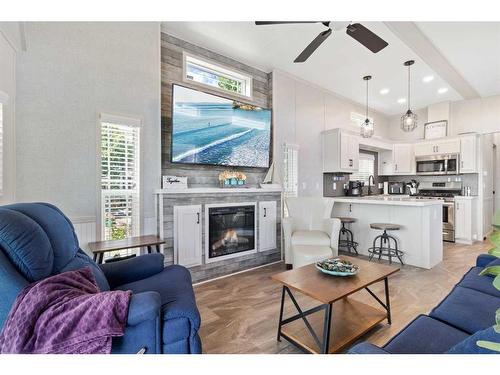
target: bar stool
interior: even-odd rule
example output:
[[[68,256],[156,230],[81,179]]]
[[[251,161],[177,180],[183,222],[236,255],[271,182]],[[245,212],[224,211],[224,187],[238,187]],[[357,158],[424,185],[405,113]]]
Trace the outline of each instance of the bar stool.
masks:
[[[369,260],[371,261],[374,256],[378,254],[378,259],[380,260],[382,256],[389,258],[389,263],[392,264],[392,258],[397,257],[402,265],[404,265],[402,258],[404,252],[398,249],[397,239],[391,235],[387,234],[387,231],[395,230],[399,230],[401,226],[397,224],[385,223],[370,223],[370,228],[374,229],[383,230],[382,234],[375,237],[373,241],[373,247],[369,248],[368,251],[370,253]],[[395,246],[391,247],[391,239],[393,242]],[[379,240],[379,246],[375,243]]]
[[[339,234],[339,249],[342,247],[346,249],[349,253],[353,252],[358,255],[357,249],[358,243],[354,241],[352,231],[346,228],[345,225],[353,223],[357,221],[357,219],[350,217],[335,217],[340,220],[342,224]],[[346,238],[342,239],[342,237],[343,236]]]

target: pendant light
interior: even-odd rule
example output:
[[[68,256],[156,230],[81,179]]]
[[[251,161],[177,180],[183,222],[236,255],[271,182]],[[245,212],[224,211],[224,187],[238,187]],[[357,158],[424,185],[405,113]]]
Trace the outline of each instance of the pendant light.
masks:
[[[374,125],[373,121],[370,120],[368,116],[368,82],[373,77],[369,76],[364,76],[363,79],[366,83],[366,109],[365,116],[366,116],[364,121],[361,125],[360,132],[361,136],[365,138],[369,138],[373,136],[374,132]]]
[[[403,65],[408,67],[408,108],[405,114],[401,118],[401,129],[406,132],[411,132],[416,129],[417,125],[417,115],[411,111],[410,106],[411,105],[410,100],[411,99],[410,94],[411,84],[410,67],[416,62],[413,60],[408,60]]]

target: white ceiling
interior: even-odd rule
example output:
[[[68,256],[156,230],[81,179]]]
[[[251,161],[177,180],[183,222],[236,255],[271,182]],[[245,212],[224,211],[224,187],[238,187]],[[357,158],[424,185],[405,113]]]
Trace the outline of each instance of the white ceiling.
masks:
[[[372,74],[373,78],[370,82],[370,107],[388,115],[401,114],[406,108],[406,104],[397,103],[397,99],[406,97],[407,87],[407,72],[403,64],[404,60],[413,59],[417,62],[412,68],[412,108],[422,108],[437,102],[459,100],[463,98],[429,66],[425,63],[382,22],[363,22],[364,25],[387,41],[390,45],[375,55],[346,34],[344,30],[334,32],[304,64],[294,64],[293,60],[317,34],[325,29],[321,24],[313,24],[257,26],[252,22],[168,22],[163,24],[163,30],[184,40],[227,56],[268,72],[279,69],[316,84],[357,102],[364,103],[365,91],[363,76]],[[482,95],[500,94],[500,88],[491,77],[496,71],[497,83],[499,75],[498,68],[499,44],[477,43],[487,34],[492,43],[495,37],[490,35],[500,24],[493,24],[488,28],[467,27],[472,33],[464,38],[464,31],[456,33],[462,24],[438,23],[417,23],[423,33],[436,44],[438,49],[470,83]],[[497,51],[486,59],[482,57],[488,47],[489,51],[496,47]],[[428,83],[422,82],[422,78],[433,74],[434,80]],[[386,96],[379,93],[382,88],[389,88],[390,92]],[[448,90],[445,94],[439,94],[437,90],[445,86]],[[463,50],[470,50],[474,52],[469,55]]]
[[[475,89],[483,97],[500,94],[500,22],[420,22],[416,24],[448,61]]]

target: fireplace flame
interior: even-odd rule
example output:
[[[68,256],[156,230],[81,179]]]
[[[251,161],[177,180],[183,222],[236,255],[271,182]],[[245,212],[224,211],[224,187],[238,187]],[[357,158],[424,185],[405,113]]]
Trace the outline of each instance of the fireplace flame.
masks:
[[[232,228],[231,228],[226,231],[222,240],[223,245],[226,246],[226,245],[231,244],[238,243],[238,238],[236,230]]]

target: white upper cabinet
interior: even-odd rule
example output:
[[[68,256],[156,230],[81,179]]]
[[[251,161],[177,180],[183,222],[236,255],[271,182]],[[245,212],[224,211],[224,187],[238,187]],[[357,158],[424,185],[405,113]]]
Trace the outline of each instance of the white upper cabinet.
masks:
[[[354,172],[358,170],[359,166],[359,141],[358,136],[349,133],[340,129],[335,129],[323,133],[323,172],[327,173],[344,172]]]
[[[393,174],[412,174],[415,169],[415,160],[414,155],[413,144],[395,144],[393,148]]]
[[[421,156],[426,156],[444,154],[458,154],[460,151],[460,140],[458,139],[444,140],[439,140],[427,142],[420,142],[414,145],[414,153],[416,157]]]
[[[460,167],[459,169],[460,173],[477,173],[477,138],[475,135],[461,137],[460,142],[461,147],[460,156]]]

